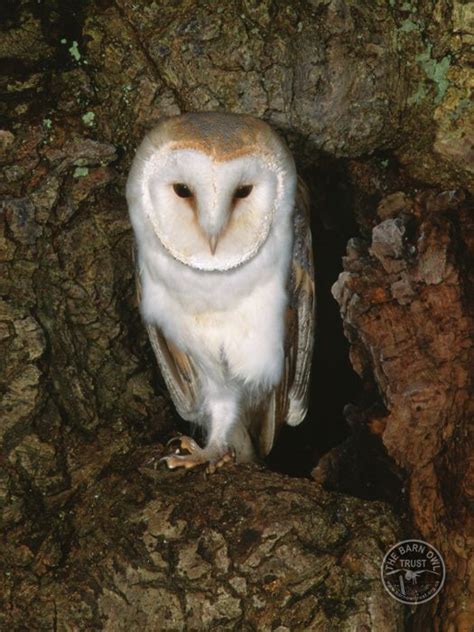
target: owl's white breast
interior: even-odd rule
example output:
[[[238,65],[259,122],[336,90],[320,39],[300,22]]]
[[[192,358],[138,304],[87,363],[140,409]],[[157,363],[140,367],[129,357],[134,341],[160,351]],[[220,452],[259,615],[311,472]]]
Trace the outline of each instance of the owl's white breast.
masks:
[[[233,271],[210,273],[192,269],[177,262],[167,254],[158,242],[149,242],[140,250],[140,264],[142,272],[142,313],[146,321],[158,325],[169,339],[182,350],[190,354],[207,375],[218,381],[234,377],[251,385],[275,385],[280,379],[283,364],[284,316],[287,300],[286,286],[288,277],[292,239],[289,220],[274,227],[265,245],[253,260]]]

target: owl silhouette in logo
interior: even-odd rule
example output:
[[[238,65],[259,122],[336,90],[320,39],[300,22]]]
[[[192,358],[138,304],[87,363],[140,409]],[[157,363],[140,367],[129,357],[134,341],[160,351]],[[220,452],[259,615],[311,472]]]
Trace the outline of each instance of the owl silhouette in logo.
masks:
[[[136,242],[136,268],[141,311],[161,372],[179,415],[204,429],[205,442],[202,448],[193,438],[182,436],[173,440],[173,451],[163,459],[170,468],[191,468],[204,463],[211,472],[227,461],[250,462],[268,455],[282,424],[297,425],[304,419],[308,404],[308,388],[313,345],[315,296],[308,200],[305,187],[297,177],[293,158],[285,144],[267,123],[250,116],[224,113],[192,113],[166,119],[146,135],[136,154],[127,183],[127,199]]]

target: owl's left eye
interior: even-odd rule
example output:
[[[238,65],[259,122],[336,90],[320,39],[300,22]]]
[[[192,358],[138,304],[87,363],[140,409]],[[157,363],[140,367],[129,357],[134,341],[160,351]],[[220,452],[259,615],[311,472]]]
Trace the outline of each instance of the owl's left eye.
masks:
[[[189,187],[186,184],[182,183],[176,183],[172,185],[175,192],[178,197],[183,198],[189,198],[193,196],[193,194]]]
[[[238,198],[240,199],[245,198],[249,196],[253,188],[253,185],[242,185],[237,188],[234,193],[234,198]]]

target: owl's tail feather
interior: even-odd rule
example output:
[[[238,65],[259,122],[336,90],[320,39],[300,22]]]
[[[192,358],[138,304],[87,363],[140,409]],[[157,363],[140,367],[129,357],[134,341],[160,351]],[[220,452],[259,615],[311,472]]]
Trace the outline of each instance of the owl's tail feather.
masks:
[[[244,423],[238,421],[231,429],[227,441],[229,445],[235,452],[237,463],[251,463],[257,461],[257,455],[250,435]]]

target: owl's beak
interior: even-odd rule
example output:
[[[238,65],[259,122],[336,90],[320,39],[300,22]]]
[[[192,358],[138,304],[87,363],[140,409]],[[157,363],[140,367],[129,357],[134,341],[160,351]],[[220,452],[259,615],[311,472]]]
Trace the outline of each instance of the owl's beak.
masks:
[[[214,255],[217,247],[218,241],[218,235],[214,235],[210,237],[209,238],[208,242],[209,244],[209,248],[211,252],[212,255]]]

